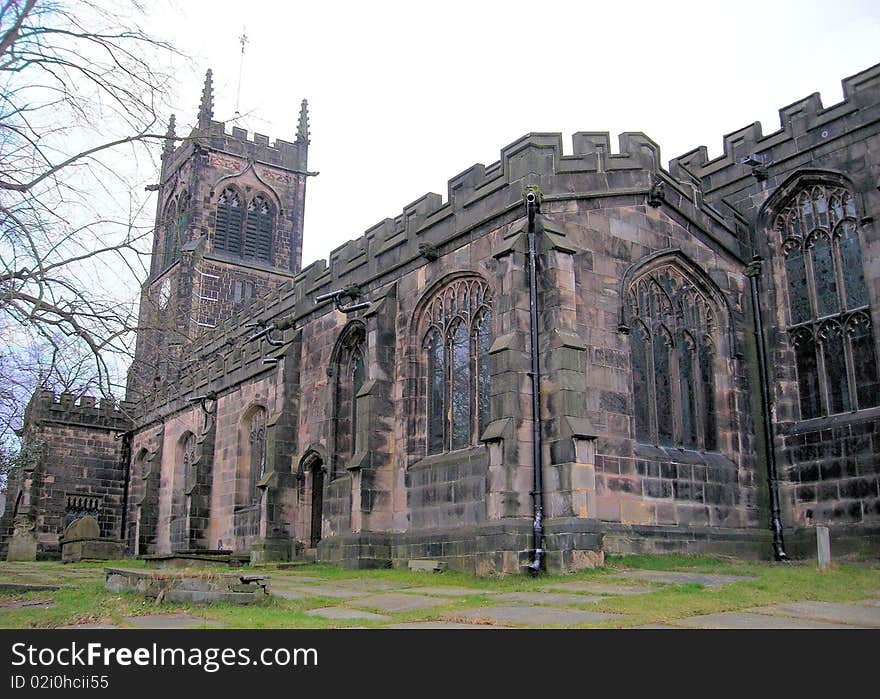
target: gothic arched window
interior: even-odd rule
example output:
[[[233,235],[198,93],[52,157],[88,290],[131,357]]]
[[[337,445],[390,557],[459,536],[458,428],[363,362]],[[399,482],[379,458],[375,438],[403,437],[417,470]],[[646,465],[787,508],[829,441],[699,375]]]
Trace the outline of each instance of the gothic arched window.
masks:
[[[490,380],[489,349],[492,343],[491,300],[487,284],[481,279],[469,278],[455,281],[442,289],[429,301],[424,313],[421,333],[425,372],[425,403],[427,431],[426,445],[428,454],[464,448],[475,444],[489,420],[489,388]]]
[[[257,406],[246,413],[242,419],[239,431],[239,455],[236,503],[237,507],[249,507],[259,502],[259,492],[256,486],[265,474],[266,464],[266,437],[267,415],[265,408]]]
[[[694,449],[713,450],[718,449],[718,435],[715,379],[715,342],[717,313],[714,302],[674,266],[665,266],[652,270],[635,279],[628,290],[627,307],[630,323],[630,341],[636,441]]]
[[[214,250],[239,255],[241,254],[241,237],[244,218],[244,209],[238,192],[232,188],[226,188],[220,195],[217,206],[214,242]]]
[[[271,259],[271,247],[273,228],[274,214],[269,204],[263,196],[255,196],[248,205],[245,232],[244,244],[242,254],[246,258],[252,258],[269,263]]]
[[[784,259],[788,303],[789,337],[795,353],[801,420],[862,409],[880,404],[880,393],[868,296],[863,270],[857,224],[856,206],[851,193],[841,186],[809,185],[798,191],[775,217],[774,226]]]
[[[334,365],[335,379],[334,423],[335,431],[335,459],[337,464],[348,462],[363,446],[358,441],[358,426],[359,420],[357,395],[366,380],[365,345],[365,334],[362,326],[355,324],[344,331],[337,346]]]

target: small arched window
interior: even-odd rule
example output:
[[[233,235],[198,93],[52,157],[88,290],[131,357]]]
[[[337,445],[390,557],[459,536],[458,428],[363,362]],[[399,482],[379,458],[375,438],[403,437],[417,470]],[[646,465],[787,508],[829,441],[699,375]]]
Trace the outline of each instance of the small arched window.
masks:
[[[364,445],[360,444],[358,436],[359,416],[357,395],[366,380],[365,337],[363,327],[359,325],[350,326],[340,338],[337,348],[334,371],[336,379],[334,424],[335,440],[335,456],[337,465],[348,462]]]
[[[880,393],[867,289],[865,282],[857,223],[856,205],[851,193],[844,187],[810,184],[795,192],[774,219],[777,242],[783,255],[788,302],[789,338],[795,354],[801,419],[808,419],[880,405]]]
[[[715,341],[717,313],[714,302],[676,267],[664,266],[650,271],[635,279],[628,290],[627,309],[630,322],[630,343],[636,441],[694,449],[713,450],[718,449],[718,435],[715,380]]]
[[[252,199],[248,205],[243,250],[242,254],[244,258],[253,258],[267,263],[271,262],[271,250],[274,216],[272,209],[264,197],[259,195]]]
[[[242,247],[242,229],[244,218],[244,209],[238,192],[232,188],[226,188],[220,195],[217,206],[214,242],[214,250],[233,254],[240,255]]]
[[[244,415],[240,424],[239,433],[239,457],[236,492],[236,506],[240,508],[258,504],[260,496],[257,485],[265,474],[266,464],[266,437],[267,415],[265,408],[258,406],[253,408]]]
[[[488,285],[481,279],[468,278],[455,281],[442,289],[429,301],[423,316],[421,331],[425,393],[424,408],[426,412],[426,449],[429,454],[465,448],[476,443],[489,421],[490,413],[489,399],[490,371],[489,349],[492,343],[492,309]]]

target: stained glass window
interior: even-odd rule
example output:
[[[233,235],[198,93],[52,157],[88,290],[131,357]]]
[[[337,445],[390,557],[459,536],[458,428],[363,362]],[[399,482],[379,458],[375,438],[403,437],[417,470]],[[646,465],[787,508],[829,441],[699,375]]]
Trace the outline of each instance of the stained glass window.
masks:
[[[652,270],[635,279],[628,292],[628,312],[631,326],[630,345],[635,436],[638,442],[695,449],[716,450],[718,445],[715,385],[716,369],[712,339],[715,329],[715,304],[677,266],[669,265]]]
[[[822,185],[811,185],[797,193],[776,216],[775,228],[785,261],[788,308],[790,321],[789,334],[795,355],[801,420],[880,405],[880,393],[877,389],[877,370],[867,288],[865,282],[854,199],[845,188]]]
[[[490,392],[491,372],[489,350],[492,343],[492,326],[491,303],[487,285],[482,280],[470,278],[455,281],[440,291],[428,303],[422,323],[423,350],[425,354],[426,445],[428,453],[437,453],[452,449],[461,449],[475,444],[490,420]]]

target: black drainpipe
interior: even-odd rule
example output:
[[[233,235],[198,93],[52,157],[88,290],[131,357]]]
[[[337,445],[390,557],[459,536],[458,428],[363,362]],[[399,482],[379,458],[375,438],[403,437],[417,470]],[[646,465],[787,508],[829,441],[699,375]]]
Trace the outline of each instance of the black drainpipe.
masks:
[[[759,304],[759,280],[762,258],[756,255],[746,270],[750,284],[755,340],[760,381],[765,453],[770,500],[771,529],[773,536],[774,560],[779,561],[787,561],[788,557],[784,550],[784,546],[775,451],[775,433],[771,417],[769,383],[765,350],[763,324]]]
[[[533,437],[533,453],[534,487],[533,493],[534,509],[534,561],[527,566],[530,572],[537,573],[541,570],[544,552],[543,547],[542,460],[540,405],[540,377],[538,341],[537,288],[536,252],[535,217],[540,205],[537,191],[531,188],[524,194],[528,218],[529,293],[530,307],[530,337]]]

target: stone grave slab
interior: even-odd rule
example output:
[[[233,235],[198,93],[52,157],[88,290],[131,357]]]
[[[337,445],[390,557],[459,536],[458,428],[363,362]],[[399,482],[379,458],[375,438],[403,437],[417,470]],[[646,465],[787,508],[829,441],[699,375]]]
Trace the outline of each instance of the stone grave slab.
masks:
[[[454,621],[483,620],[492,621],[501,624],[514,624],[528,626],[570,626],[587,623],[596,623],[621,618],[621,615],[594,612],[576,609],[542,606],[514,605],[499,605],[466,609],[454,612]]]
[[[389,620],[390,617],[383,615],[365,611],[343,607],[326,607],[307,611],[305,614],[309,616],[338,620],[351,620],[356,619],[378,621]]]
[[[853,627],[840,624],[812,620],[762,614],[746,611],[748,612],[728,612],[704,615],[675,620],[674,624],[690,628],[713,629],[844,629]]]
[[[205,626],[214,627],[221,626],[217,622],[185,614],[163,614],[159,615],[128,616],[122,617],[125,622],[141,629],[178,629],[195,628]]]
[[[755,580],[754,576],[742,576],[715,574],[665,571],[638,570],[621,572],[617,576],[633,579],[643,580],[651,582],[677,584],[701,584],[708,587],[714,587],[732,583]]]
[[[0,582],[0,592],[16,593],[37,591],[41,592],[54,591],[61,589],[59,585],[35,584],[20,582]]]
[[[447,587],[438,586],[434,587],[418,587],[405,589],[401,591],[407,594],[417,594],[441,596],[458,597],[473,595],[497,595],[498,591],[472,588],[458,587]]]
[[[289,600],[294,600],[307,599],[313,597],[313,596],[299,590],[287,589],[273,585],[270,589],[270,595]]]
[[[17,600],[19,601],[0,602],[0,610],[11,610],[29,608],[40,608],[47,609],[56,606],[52,600]]]
[[[450,599],[437,597],[400,593],[384,593],[357,599],[350,603],[353,606],[377,609],[388,612],[401,612],[433,607],[443,605],[451,601]]]
[[[285,583],[287,582],[299,584],[304,583],[326,582],[326,579],[311,576],[301,575],[273,575],[269,577],[273,584]]]
[[[596,603],[602,601],[602,597],[598,596],[582,595],[571,593],[537,592],[514,592],[502,594],[495,598],[499,600],[513,602],[522,602],[531,604],[548,605],[574,605]]]
[[[749,610],[766,614],[781,615],[801,619],[820,620],[834,623],[855,625],[864,628],[880,628],[880,607],[856,603],[841,603],[805,601],[780,604]]]
[[[657,591],[660,588],[645,586],[616,584],[610,583],[571,582],[567,583],[559,583],[548,585],[547,589],[557,591],[587,593],[601,595],[634,595],[649,594]]]
[[[99,630],[120,629],[121,627],[110,624],[94,623],[85,623],[81,624],[77,624],[55,627],[59,629],[70,630]]]
[[[632,627],[627,627],[629,628],[638,630],[647,629],[657,629],[670,630],[668,629],[677,630],[683,630],[679,627],[669,625],[659,624],[650,624],[646,625]]]

